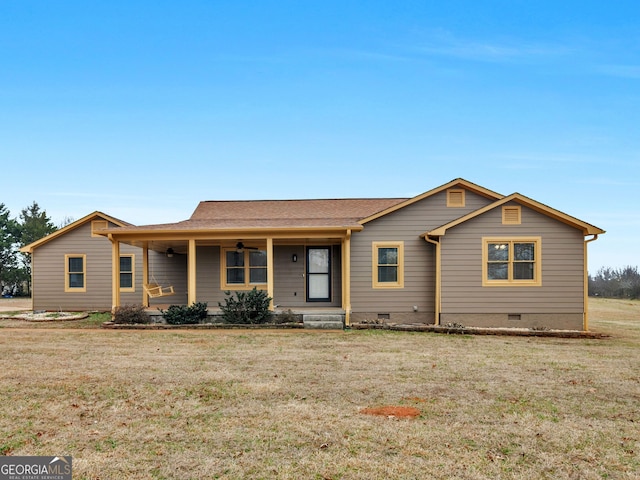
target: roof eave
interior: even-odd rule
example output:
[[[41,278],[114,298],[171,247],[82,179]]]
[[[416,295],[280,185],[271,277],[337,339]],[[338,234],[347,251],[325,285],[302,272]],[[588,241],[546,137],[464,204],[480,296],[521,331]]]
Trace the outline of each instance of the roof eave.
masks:
[[[95,233],[105,236],[109,236],[116,240],[120,239],[147,238],[161,237],[165,238],[170,237],[174,238],[205,237],[214,237],[218,236],[227,237],[231,235],[254,235],[264,233],[265,235],[270,234],[289,234],[322,233],[333,234],[338,233],[342,234],[351,231],[360,231],[364,228],[360,225],[345,225],[341,226],[296,227],[265,227],[217,228],[181,229],[172,228],[156,229],[141,229],[120,231],[119,229],[113,229],[103,230]]]
[[[73,230],[98,217],[121,227],[132,226],[132,224],[103,213],[99,211],[95,211],[71,223],[42,238],[20,248],[19,251],[23,253],[27,253],[31,254],[35,248],[39,247],[53,240],[69,231]],[[93,233],[99,233],[97,231]]]

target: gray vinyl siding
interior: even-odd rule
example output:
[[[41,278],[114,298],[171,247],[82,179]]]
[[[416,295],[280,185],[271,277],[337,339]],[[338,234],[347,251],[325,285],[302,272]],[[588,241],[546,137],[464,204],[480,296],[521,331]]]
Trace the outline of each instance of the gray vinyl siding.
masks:
[[[112,244],[106,237],[91,237],[91,222],[88,222],[35,249],[32,256],[33,306],[34,310],[101,311],[111,311],[112,295],[111,275],[112,269]],[[68,254],[86,255],[85,272],[86,292],[65,292],[65,256]],[[121,303],[141,303],[142,294],[140,289],[142,274],[142,257],[140,249],[126,245],[121,245],[121,254],[133,253],[135,257],[135,293],[121,293]]]
[[[292,245],[288,246],[274,246],[274,304],[281,308],[292,308],[305,306],[306,293],[305,270],[305,247],[302,245]],[[292,262],[292,257],[295,253],[297,257],[297,262]]]
[[[466,194],[465,207],[446,207],[446,192],[443,191],[364,225],[364,230],[353,234],[351,244],[351,306],[353,312],[403,313],[412,312],[415,306],[420,314],[429,316],[429,321],[433,321],[435,294],[435,246],[418,237],[423,233],[444,224],[489,204],[490,200],[467,190]],[[404,289],[374,289],[372,285],[372,243],[382,241],[404,241]]]
[[[583,235],[581,231],[528,208],[522,205],[522,225],[502,225],[502,213],[500,207],[448,230],[442,240],[442,316],[449,314],[581,314],[584,310],[584,280]],[[541,238],[542,285],[529,287],[515,286],[482,286],[483,237],[507,237],[529,236]]]
[[[341,306],[342,298],[341,264],[340,259],[340,245],[332,246],[332,302],[315,302],[311,304],[306,302],[305,261],[305,245],[275,245],[274,250],[274,304],[281,308],[292,308],[308,306]],[[218,308],[218,302],[223,302],[226,297],[220,285],[220,247],[197,247],[197,301],[207,302],[210,308]],[[292,261],[292,254],[297,254],[297,262]]]
[[[218,302],[223,302],[225,297],[224,293],[221,289],[220,280],[220,248],[212,246],[205,246],[196,248],[196,259],[197,263],[196,270],[196,279],[197,287],[196,298],[198,302],[206,302],[210,308],[214,309],[218,307]]]
[[[149,251],[149,279],[150,283],[156,283],[162,287],[173,286],[175,294],[170,296],[162,296],[149,299],[149,306],[173,304],[179,305],[186,304],[188,300],[187,258],[187,255],[181,254],[176,254],[172,257],[168,257],[163,253],[153,251]],[[142,292],[135,303],[140,304],[142,300]],[[123,296],[120,304],[124,304]]]

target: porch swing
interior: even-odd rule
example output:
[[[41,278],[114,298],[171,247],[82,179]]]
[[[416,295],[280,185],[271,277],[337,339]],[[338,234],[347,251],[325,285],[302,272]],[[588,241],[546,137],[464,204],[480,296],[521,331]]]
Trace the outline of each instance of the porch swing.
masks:
[[[171,285],[167,286],[163,286],[157,282],[153,273],[153,265],[151,268],[151,277],[152,283],[143,284],[143,288],[146,293],[150,298],[154,298],[166,296],[170,296],[175,294],[174,287]]]

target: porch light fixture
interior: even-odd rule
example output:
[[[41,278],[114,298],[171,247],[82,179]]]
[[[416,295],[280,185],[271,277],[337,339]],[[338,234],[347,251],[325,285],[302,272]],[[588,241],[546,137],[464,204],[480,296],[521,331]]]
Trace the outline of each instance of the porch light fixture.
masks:
[[[292,257],[292,262],[297,262],[297,254],[293,254]]]
[[[166,251],[166,256],[170,258],[173,257],[174,253],[174,251],[170,246]]]

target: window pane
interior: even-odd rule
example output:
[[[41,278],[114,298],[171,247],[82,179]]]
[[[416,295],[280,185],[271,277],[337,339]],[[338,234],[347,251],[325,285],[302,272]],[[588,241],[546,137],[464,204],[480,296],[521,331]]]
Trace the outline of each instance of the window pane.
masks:
[[[69,265],[69,272],[82,272],[84,271],[83,266],[83,258],[81,257],[74,257],[68,259]]]
[[[244,266],[244,253],[235,251],[226,251],[226,263],[227,267],[239,267]]]
[[[133,286],[132,281],[132,277],[133,277],[131,273],[121,273],[120,276],[120,287],[123,288],[132,288]]]
[[[255,284],[262,284],[267,283],[267,268],[250,268],[250,283]]]
[[[534,264],[529,262],[519,262],[514,264],[514,279],[525,280],[534,280]]]
[[[378,282],[394,282],[398,282],[397,267],[393,266],[389,267],[383,266],[378,266]]]
[[[378,265],[398,265],[398,249],[389,247],[378,248]]]
[[[126,256],[127,257],[122,256],[124,257],[120,257],[120,271],[123,272],[131,272],[132,270],[132,257]]]
[[[535,248],[535,243],[514,243],[514,260],[519,261],[531,261],[535,260],[534,256]]]
[[[84,276],[85,275],[81,274],[74,273],[69,275],[69,287],[72,288],[83,288],[84,286]]]
[[[308,280],[308,284],[309,292],[308,294],[309,298],[318,299],[325,299],[329,298],[329,283],[327,280],[327,275],[323,274],[310,274]]]
[[[244,284],[244,268],[227,268],[227,284]]]
[[[253,267],[260,266],[267,266],[267,256],[266,251],[257,250],[259,251],[251,251],[250,254],[249,264]]]
[[[488,261],[509,261],[509,245],[505,243],[488,243]]]
[[[488,280],[508,280],[508,263],[504,262],[496,263],[489,263],[487,268]]]
[[[308,259],[309,263],[308,268],[308,273],[329,273],[329,248],[318,248],[316,249],[309,249],[308,254]]]

